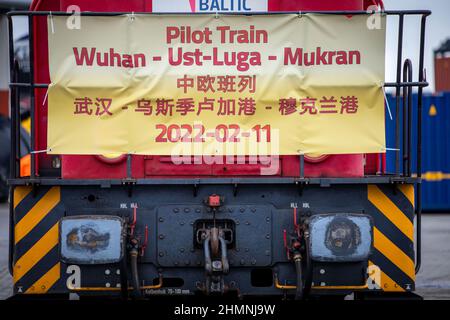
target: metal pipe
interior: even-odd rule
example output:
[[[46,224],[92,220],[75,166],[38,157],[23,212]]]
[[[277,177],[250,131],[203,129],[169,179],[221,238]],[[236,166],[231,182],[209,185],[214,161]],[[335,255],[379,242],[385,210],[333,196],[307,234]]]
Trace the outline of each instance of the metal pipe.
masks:
[[[410,172],[409,167],[410,167],[411,151],[410,147],[411,131],[411,126],[410,122],[411,116],[411,104],[412,87],[403,87],[403,91],[402,95],[403,99],[402,103],[403,119],[403,131],[402,143],[403,155],[403,176],[410,176]],[[403,66],[403,81],[412,81],[412,64],[410,59],[406,59]]]
[[[418,82],[398,82],[400,83],[394,82],[386,82],[383,87],[405,87],[403,86],[412,87],[420,87],[418,86],[424,87],[428,87],[429,83],[425,81],[420,82],[416,81]],[[49,84],[43,83],[33,83],[35,84],[16,82],[12,82],[8,85],[11,87],[25,87],[44,88],[48,88]]]
[[[16,82],[14,81],[9,84],[10,87],[19,87],[36,88],[48,88],[49,84],[39,83],[33,83],[35,84],[28,83],[24,83]]]
[[[425,81],[420,81],[422,82],[397,82],[399,83],[386,82],[384,85],[384,87],[396,87],[394,88],[401,87],[426,87],[430,84],[429,83]]]
[[[395,120],[395,149],[396,147],[395,156],[395,174],[399,176],[400,158],[400,117],[399,113],[400,105],[400,87],[396,87],[396,104],[395,111],[396,109]],[[397,71],[396,81],[398,84],[401,80],[401,66],[403,46],[403,35],[404,15],[400,15],[399,18],[398,36],[397,55],[397,63],[396,67]]]
[[[412,156],[411,147],[412,123],[412,87],[403,87],[403,113],[404,117],[403,122],[404,127],[403,130],[404,134],[403,139],[404,159],[403,170],[405,176],[411,176],[411,160]],[[403,71],[403,81],[412,81],[412,63],[410,59],[406,59],[404,64]]]
[[[304,258],[306,261],[305,273],[304,290],[304,295],[306,298],[309,294],[312,286],[312,282],[313,274],[311,257],[309,243],[309,234],[308,234],[304,236],[305,244],[305,251]]]
[[[422,104],[422,100],[423,90],[420,86],[418,89],[418,104],[417,127],[418,136],[417,137],[417,173],[418,181],[416,185],[417,193],[416,220],[417,231],[416,232],[416,261],[415,272],[418,273],[420,269],[421,265],[421,221],[422,205],[421,201],[422,185],[421,180],[422,172]],[[427,15],[423,15],[421,21],[420,49],[419,72],[419,81],[424,81],[424,59],[425,41],[426,21]]]
[[[138,251],[136,247],[135,247],[131,249],[130,254],[131,275],[132,275],[133,290],[134,296],[139,298],[142,297],[142,293],[140,289],[139,277],[138,270],[138,265],[137,261],[138,257]]]
[[[294,11],[280,11],[278,12],[259,12],[245,13],[246,16],[253,15],[272,15],[295,14],[309,14],[332,15],[368,15],[373,13],[365,11],[306,11],[302,12]],[[386,10],[381,13],[385,15],[425,15],[427,16],[431,14],[431,10]],[[50,11],[11,11],[6,14],[12,16],[28,15],[39,16],[49,15]],[[133,12],[80,12],[80,16],[116,16],[128,14]],[[73,13],[62,11],[51,11],[52,16],[69,16]],[[135,15],[156,15],[154,16],[166,15],[166,13],[146,12],[134,12]],[[220,15],[243,15],[242,13],[234,12],[221,12]],[[170,15],[186,15],[186,12],[171,12]],[[209,12],[199,12],[198,15],[211,15],[216,14]]]
[[[12,187],[10,187],[9,190],[9,237],[8,264],[8,269],[11,276],[13,275],[13,271],[14,251],[15,246],[14,243],[14,229],[15,225],[14,212],[14,205],[13,207],[14,199],[14,192]]]
[[[29,43],[29,54],[30,76],[30,84],[34,86],[34,39],[33,24],[34,20],[32,14],[28,18]],[[36,130],[35,129],[35,91],[34,87],[31,87],[30,92],[30,124],[31,122],[30,131],[30,140],[31,150],[34,151],[36,150],[35,139]],[[36,173],[36,154],[31,151],[30,170],[30,177],[35,179]]]
[[[77,292],[88,291],[104,291],[108,292],[115,291],[120,291],[123,289],[116,287],[80,287],[78,288],[69,288],[69,290]],[[159,276],[159,280],[158,284],[154,285],[149,285],[139,286],[140,290],[154,289],[158,289],[162,288],[163,284],[163,277],[161,273]],[[127,291],[135,290],[133,289],[135,288],[131,286],[127,288]]]
[[[20,103],[20,93],[21,93],[20,89],[14,90],[14,96],[10,97],[15,100],[12,102],[14,105],[14,122],[15,132],[12,137],[14,140],[14,155],[15,177],[20,177],[20,170],[21,148],[21,126]],[[15,60],[14,65],[14,74],[17,79],[19,72],[19,66],[18,61]]]
[[[298,252],[294,257],[294,261],[296,272],[296,292],[295,299],[298,300],[302,300],[304,295],[303,281],[302,262],[302,258],[301,256]]]
[[[13,179],[17,178],[16,171],[16,141],[15,143],[16,131],[17,131],[16,126],[15,111],[16,107],[15,100],[15,96],[17,89],[10,89],[10,111],[11,127],[10,136],[11,140],[10,151],[10,178]],[[16,80],[15,71],[14,73],[15,68],[14,57],[14,53],[13,30],[12,17],[8,17],[9,54],[10,74],[10,80],[11,82]]]
[[[10,116],[11,126],[10,137],[11,141],[10,148],[10,171],[9,178],[13,179],[17,178],[17,143],[16,139],[18,130],[17,129],[17,114],[16,109],[18,108],[17,99],[19,89],[15,88],[10,90]],[[14,214],[14,188],[10,185],[9,192],[9,238],[8,261],[8,269],[10,274],[13,275],[14,251],[14,227],[15,223]],[[17,79],[14,57],[13,25],[12,17],[8,16],[8,31],[10,75],[10,82],[16,81]]]
[[[315,290],[321,289],[324,290],[363,290],[368,288],[368,284],[363,284],[365,285],[353,286],[315,286],[311,288]],[[277,274],[275,274],[274,278],[274,282],[275,288],[282,290],[293,290],[297,288],[297,286],[295,285],[285,285],[281,284],[278,278]]]

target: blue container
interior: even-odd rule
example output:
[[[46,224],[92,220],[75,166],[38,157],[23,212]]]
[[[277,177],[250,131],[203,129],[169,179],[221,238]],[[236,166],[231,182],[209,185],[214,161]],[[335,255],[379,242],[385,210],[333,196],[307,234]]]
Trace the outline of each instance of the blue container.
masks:
[[[423,178],[422,205],[424,211],[445,211],[450,212],[450,104],[450,92],[437,95],[423,95],[422,132],[422,174]],[[387,148],[395,148],[395,128],[396,100],[395,96],[388,96],[389,105],[393,120],[390,119],[388,110],[386,113],[386,138]],[[412,144],[413,153],[412,166],[412,172],[416,175],[416,162],[417,156],[416,152],[417,134],[417,95],[413,95],[413,121]],[[388,172],[395,172],[395,151],[388,151],[386,156]],[[402,123],[402,108],[403,106],[401,98],[400,109],[400,123]],[[402,145],[402,128],[400,128],[400,149]],[[402,170],[402,162],[399,169]]]

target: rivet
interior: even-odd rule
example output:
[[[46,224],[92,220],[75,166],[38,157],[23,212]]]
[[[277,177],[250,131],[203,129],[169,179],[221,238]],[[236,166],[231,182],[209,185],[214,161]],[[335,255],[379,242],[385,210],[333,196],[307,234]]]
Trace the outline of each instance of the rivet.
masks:
[[[241,265],[245,265],[245,260],[243,259],[241,259],[240,262]]]
[[[109,282],[108,282],[104,285],[109,288],[111,286]]]
[[[269,256],[270,255],[270,251],[268,250],[266,250],[265,253],[266,256]]]
[[[178,261],[175,261],[174,264],[175,265],[177,266],[179,263]]]
[[[250,222],[248,221],[246,221],[246,225],[250,225]]]
[[[178,208],[174,208],[173,211],[173,212],[178,213],[179,211],[179,209]]]
[[[159,256],[162,257],[164,256],[164,253],[163,252],[159,252]]]
[[[254,258],[251,262],[252,265],[256,265],[256,261]]]
[[[159,222],[164,222],[164,218],[160,217],[159,220]]]
[[[184,226],[185,223],[184,222],[180,222],[180,226]]]
[[[185,250],[184,248],[180,248],[180,252],[182,253],[186,251]]]
[[[231,213],[234,211],[233,208],[229,207],[231,208],[228,208],[228,211]]]
[[[110,274],[110,270],[108,269],[106,269],[105,272],[106,275],[109,275]]]
[[[117,288],[120,288],[121,286],[120,282],[119,284],[118,282],[116,285]]]
[[[242,214],[245,210],[245,208],[241,207],[240,210],[240,211]]]
[[[320,285],[321,286],[326,286],[326,283],[325,282],[321,282]]]
[[[268,234],[266,234],[266,239],[270,239],[270,235]]]
[[[198,208],[194,211],[196,211],[196,213],[200,213],[202,211]]]
[[[251,210],[253,213],[256,212],[256,208],[252,208]]]
[[[325,270],[324,269],[320,269],[320,274],[325,274]]]
[[[160,238],[161,240],[165,238],[164,234],[160,234],[159,236],[159,240]]]
[[[116,272],[117,275],[120,275],[120,269],[117,269]]]
[[[185,208],[184,211],[185,213],[189,213],[190,211],[190,209],[189,208]]]

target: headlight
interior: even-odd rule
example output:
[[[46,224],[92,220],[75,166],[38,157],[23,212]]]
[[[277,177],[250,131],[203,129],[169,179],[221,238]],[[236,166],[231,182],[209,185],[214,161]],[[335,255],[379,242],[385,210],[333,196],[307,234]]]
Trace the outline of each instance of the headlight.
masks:
[[[79,264],[101,264],[118,262],[122,259],[123,253],[123,221],[120,217],[112,216],[72,216],[61,219],[60,226],[60,242],[61,258],[63,262]]]
[[[368,258],[372,244],[372,224],[370,216],[354,214],[335,214],[331,215],[316,215],[311,217],[309,225],[310,233],[310,251],[312,260],[321,261],[335,261],[339,262],[362,261]]]

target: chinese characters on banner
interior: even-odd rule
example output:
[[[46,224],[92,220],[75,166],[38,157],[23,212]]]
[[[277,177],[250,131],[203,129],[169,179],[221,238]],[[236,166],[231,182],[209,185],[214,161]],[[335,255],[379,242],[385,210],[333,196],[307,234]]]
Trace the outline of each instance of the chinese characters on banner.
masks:
[[[53,32],[49,32],[50,69],[48,147],[55,154],[88,154],[129,153],[159,155],[179,153],[195,155],[236,155],[320,153],[325,154],[354,153],[379,153],[385,151],[384,98],[383,92],[385,27],[370,31],[366,26],[366,16],[313,15],[282,14],[249,16],[229,15],[209,16],[179,15],[95,17],[82,17],[82,29],[67,30],[64,17],[53,17]]]

